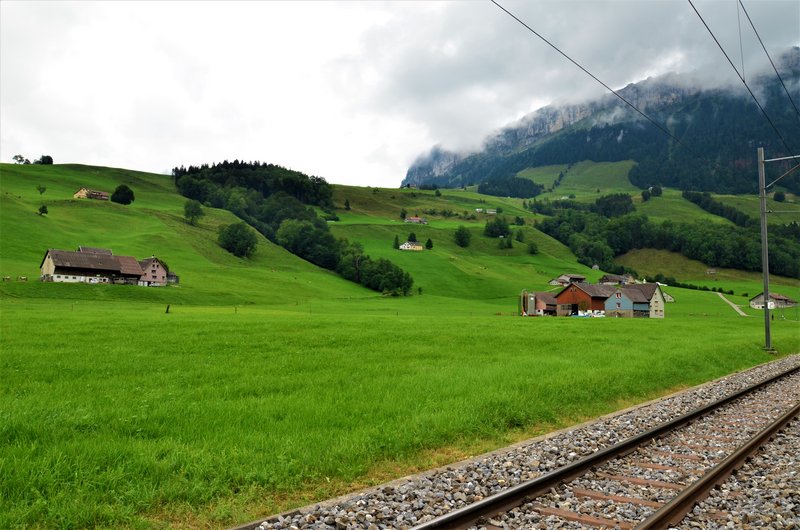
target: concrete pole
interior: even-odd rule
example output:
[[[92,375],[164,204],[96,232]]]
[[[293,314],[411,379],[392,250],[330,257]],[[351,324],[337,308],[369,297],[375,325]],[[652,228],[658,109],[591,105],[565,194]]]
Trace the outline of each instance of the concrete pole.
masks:
[[[772,351],[770,322],[769,297],[769,274],[768,251],[766,208],[766,193],[764,157],[764,151],[761,147],[757,149],[758,157],[758,168],[760,211],[762,258],[763,292],[764,302],[765,340],[765,351]]]

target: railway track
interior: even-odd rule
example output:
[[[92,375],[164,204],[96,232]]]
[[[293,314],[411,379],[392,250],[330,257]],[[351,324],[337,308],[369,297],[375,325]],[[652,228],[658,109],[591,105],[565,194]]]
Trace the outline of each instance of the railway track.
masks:
[[[415,526],[414,530],[450,529],[583,528],[658,529],[679,522],[693,507],[785,426],[800,415],[800,368],[796,367],[774,377],[663,424],[552,472],[427,522]]]
[[[800,403],[800,354],[778,360],[624,411],[455,464],[238,526],[231,530],[401,530],[437,528],[590,528],[594,526],[633,528],[665,506],[685,488],[729,456],[770,419],[783,415],[787,409]],[[760,498],[752,490],[731,500],[720,494],[741,489],[740,485],[718,488],[707,501],[711,520],[718,511],[737,527],[743,527],[738,521],[749,520],[745,509],[725,508],[729,503]],[[800,518],[800,498],[795,499],[798,479],[791,477],[771,492],[782,491],[788,500],[779,502],[783,512],[776,517]],[[787,436],[787,431],[798,431],[800,420],[778,436],[784,439],[783,449],[769,456],[784,455],[789,469],[795,469],[799,436]],[[688,517],[681,528],[705,528],[716,524],[698,526]],[[724,423],[703,432],[702,425],[710,425],[710,417]],[[767,503],[761,510],[769,516],[776,503]],[[735,408],[751,403],[750,412]],[[771,484],[775,474],[767,472],[767,482]],[[777,386],[777,397],[766,397]],[[701,510],[702,503],[693,510],[692,518]],[[622,482],[621,477],[642,479]],[[721,406],[729,411],[725,420]],[[754,409],[761,402],[766,408]]]

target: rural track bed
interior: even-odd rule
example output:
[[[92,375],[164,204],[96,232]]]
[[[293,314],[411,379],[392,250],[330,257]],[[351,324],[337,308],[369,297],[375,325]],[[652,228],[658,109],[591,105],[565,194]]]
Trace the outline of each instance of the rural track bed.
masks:
[[[793,355],[674,395],[585,424],[531,440],[466,461],[395,481],[378,487],[237,527],[241,529],[277,530],[330,529],[409,529],[580,460],[590,455],[794,367],[800,366],[800,355]],[[744,412],[732,412],[715,434],[694,433],[695,423],[684,426],[685,434],[670,434],[652,444],[647,466],[639,467],[646,455],[633,453],[624,460],[612,460],[565,485],[554,488],[536,501],[539,509],[521,507],[476,528],[587,528],[588,524],[564,520],[557,513],[571,511],[610,520],[639,520],[669,498],[669,483],[684,483],[700,472],[684,463],[717,459],[738,436],[758,429],[743,419]],[[770,442],[771,452],[757,456],[691,511],[679,528],[800,528],[800,473],[796,454],[800,454],[800,422],[794,421]],[[775,398],[763,399],[766,389],[759,391],[761,398],[742,398],[743,402],[758,403],[763,418],[775,416],[790,403],[800,403],[800,374],[780,382],[782,404]],[[689,445],[696,445],[701,456],[682,459],[674,455],[685,451],[674,437],[695,437]],[[629,497],[637,493],[646,503],[615,502],[595,496],[597,492]],[[621,484],[615,477],[632,474],[634,469],[650,482],[642,484]],[[541,509],[541,504],[548,503],[553,509]]]

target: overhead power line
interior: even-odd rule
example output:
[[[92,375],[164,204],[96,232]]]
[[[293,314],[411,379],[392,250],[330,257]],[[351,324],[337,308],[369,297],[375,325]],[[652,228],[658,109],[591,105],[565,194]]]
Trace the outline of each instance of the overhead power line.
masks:
[[[739,8],[739,3],[736,4],[737,10],[737,24],[739,41],[740,49],[740,54],[742,74],[742,77],[744,80],[745,76],[744,62],[743,51],[741,31],[741,26]]]
[[[756,104],[776,134],[780,139],[789,154],[793,152],[764,109],[742,76],[738,71],[736,67],[720,43],[691,0],[687,0],[690,5],[697,15],[723,54],[742,82]]]
[[[800,118],[800,111],[795,103],[788,90],[773,61],[762,40],[755,26],[741,0],[739,0],[739,4],[744,12],[750,24],[773,68],[777,77],[794,109],[799,120]]]
[[[610,87],[552,43],[500,4],[495,0],[491,0],[491,2],[548,45],[584,72],[627,105],[676,142],[694,155],[697,156],[690,148],[663,126],[650,117],[630,102],[618,92]]]

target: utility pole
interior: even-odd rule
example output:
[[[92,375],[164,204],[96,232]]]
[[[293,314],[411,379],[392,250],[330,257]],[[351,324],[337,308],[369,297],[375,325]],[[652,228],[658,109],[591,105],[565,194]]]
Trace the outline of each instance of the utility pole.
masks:
[[[765,172],[765,163],[796,159],[800,159],[800,155],[794,155],[786,157],[765,160],[764,155],[764,149],[760,147],[757,149],[758,159],[758,167],[761,233],[762,253],[762,261],[764,312],[765,332],[765,345],[764,349],[768,352],[775,352],[771,342],[771,329],[769,287],[768,239],[767,233],[766,204],[766,190],[787,175],[800,168],[800,163],[794,166],[779,177],[770,183],[766,185]]]
[[[757,151],[758,157],[758,167],[760,210],[761,243],[762,251],[763,298],[765,336],[765,345],[764,349],[769,352],[773,350],[771,343],[770,311],[769,306],[769,275],[768,252],[768,244],[766,210],[766,190],[764,149],[760,146]]]

